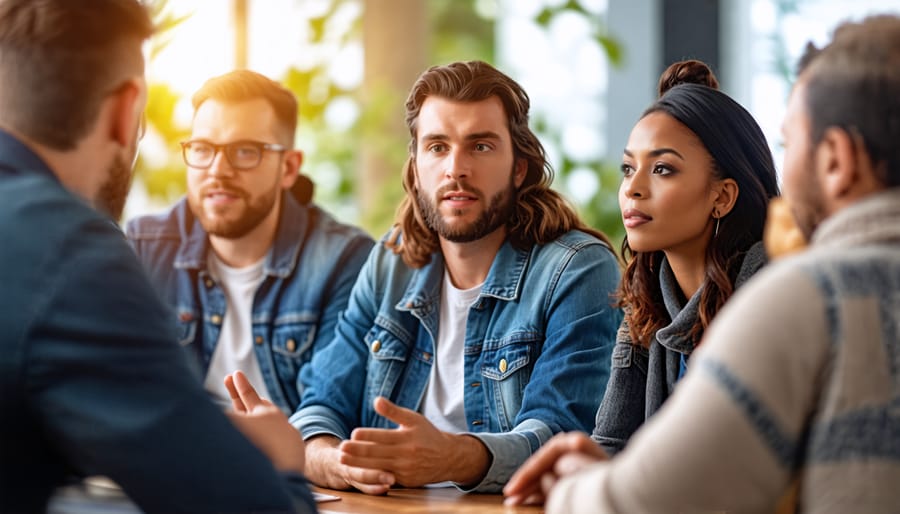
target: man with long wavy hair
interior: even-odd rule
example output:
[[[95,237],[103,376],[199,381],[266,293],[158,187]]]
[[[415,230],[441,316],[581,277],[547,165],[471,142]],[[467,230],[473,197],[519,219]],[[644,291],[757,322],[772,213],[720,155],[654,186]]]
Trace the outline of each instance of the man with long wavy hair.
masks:
[[[372,252],[354,288],[333,342],[314,357],[299,410],[290,418],[307,440],[307,474],[315,483],[332,488],[357,488],[372,495],[382,493],[395,484],[411,486],[450,482],[465,490],[498,491],[517,467],[557,431],[590,429],[608,377],[611,347],[622,314],[610,304],[620,274],[616,258],[605,236],[588,228],[550,184],[553,176],[540,143],[528,126],[529,97],[515,81],[484,62],[459,62],[429,69],[416,82],[408,98],[406,118],[412,140],[402,179],[407,195],[399,209],[394,230]]]

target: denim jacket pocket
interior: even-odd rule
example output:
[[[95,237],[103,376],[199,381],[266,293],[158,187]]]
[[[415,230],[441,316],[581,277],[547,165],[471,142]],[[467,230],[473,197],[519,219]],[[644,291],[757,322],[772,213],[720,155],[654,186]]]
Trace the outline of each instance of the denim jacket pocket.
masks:
[[[288,323],[275,326],[273,330],[271,347],[274,364],[281,384],[296,384],[295,391],[285,391],[291,403],[296,404],[299,400],[299,394],[303,392],[299,377],[299,372],[302,366],[310,360],[312,356],[310,350],[315,339],[316,323]]]
[[[195,341],[197,329],[199,322],[194,314],[188,311],[181,311],[178,315],[178,320],[177,331],[178,341],[181,346],[188,346]]]
[[[385,328],[375,325],[364,337],[369,356],[367,365],[366,382],[366,401],[370,402],[375,396],[382,396],[389,397],[406,366],[409,354],[410,345],[402,340]]]
[[[534,349],[537,342],[534,338],[523,338],[518,336],[500,342],[499,346],[493,349],[483,351],[481,373],[485,380],[485,392],[489,394],[488,398],[491,410],[497,410],[492,417],[499,422],[499,430],[504,432],[513,429],[517,414],[521,408],[525,388],[530,380],[534,359]]]
[[[634,344],[626,343],[618,343],[613,347],[611,365],[613,369],[626,369],[634,366],[638,368],[646,374],[649,364],[649,352],[644,348]]]

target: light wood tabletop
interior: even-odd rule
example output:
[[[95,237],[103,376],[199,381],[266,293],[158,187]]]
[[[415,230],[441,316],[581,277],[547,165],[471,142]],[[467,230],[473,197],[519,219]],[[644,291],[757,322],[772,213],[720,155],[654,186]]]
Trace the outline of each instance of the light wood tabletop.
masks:
[[[463,493],[455,488],[391,489],[385,496],[374,496],[356,492],[342,491],[313,487],[313,491],[340,497],[340,501],[319,502],[318,507],[321,514],[344,513],[369,514],[412,514],[423,513],[446,514],[542,514],[544,508],[535,506],[515,507],[507,507],[503,505],[503,497],[499,494],[491,494]]]

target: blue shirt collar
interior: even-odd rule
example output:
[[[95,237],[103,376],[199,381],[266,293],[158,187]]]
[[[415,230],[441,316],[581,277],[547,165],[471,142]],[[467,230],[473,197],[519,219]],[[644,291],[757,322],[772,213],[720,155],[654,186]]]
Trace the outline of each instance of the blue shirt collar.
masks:
[[[530,251],[515,249],[507,238],[495,257],[481,291],[479,298],[490,297],[507,301],[516,300],[520,295],[525,273],[531,255]],[[396,306],[400,310],[416,310],[435,305],[439,302],[441,286],[445,263],[440,251],[433,253],[429,263],[415,271],[405,292]],[[480,301],[473,306],[478,307]]]

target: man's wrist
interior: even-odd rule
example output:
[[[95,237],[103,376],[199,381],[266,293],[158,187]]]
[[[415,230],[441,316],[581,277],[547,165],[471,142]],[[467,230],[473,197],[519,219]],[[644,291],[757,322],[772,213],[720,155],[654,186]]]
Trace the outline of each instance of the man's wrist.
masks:
[[[463,487],[473,487],[482,481],[490,468],[493,456],[481,440],[469,434],[451,435],[451,447],[456,449],[453,453],[451,462],[455,463],[452,472],[451,481]]]
[[[306,469],[306,477],[313,483],[320,486],[339,489],[346,488],[346,485],[341,486],[339,482],[342,482],[334,471],[335,466],[338,462],[338,446],[341,441],[335,436],[328,434],[322,434],[307,439],[305,443]]]

